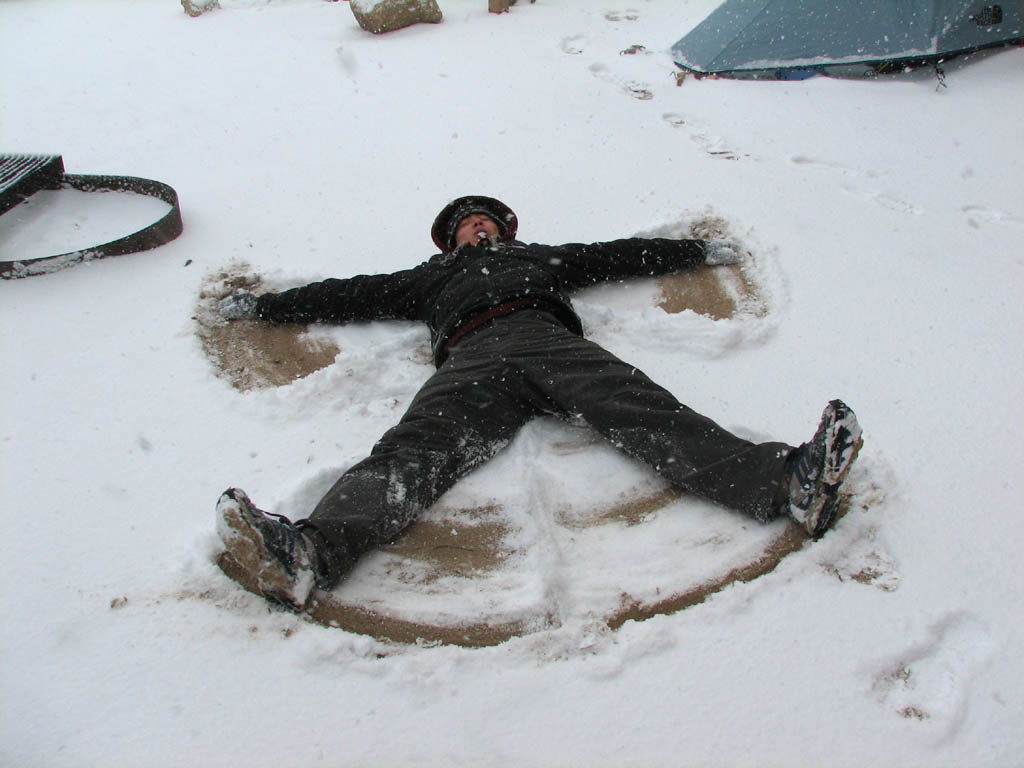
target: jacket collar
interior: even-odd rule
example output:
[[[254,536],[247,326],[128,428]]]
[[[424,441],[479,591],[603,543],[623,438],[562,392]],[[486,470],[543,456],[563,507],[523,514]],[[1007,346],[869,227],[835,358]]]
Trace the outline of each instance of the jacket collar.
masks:
[[[451,251],[447,253],[436,254],[431,260],[436,260],[442,265],[447,266],[454,263],[464,256],[489,250],[494,250],[502,247],[507,244],[501,241],[498,237],[492,236],[486,244],[475,244],[465,243],[461,244]]]

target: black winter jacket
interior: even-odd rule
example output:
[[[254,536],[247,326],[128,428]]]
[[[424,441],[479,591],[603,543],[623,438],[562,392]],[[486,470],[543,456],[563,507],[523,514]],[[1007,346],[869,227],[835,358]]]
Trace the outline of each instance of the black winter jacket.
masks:
[[[428,323],[435,363],[439,367],[447,355],[447,343],[463,324],[486,310],[513,301],[526,300],[553,313],[569,328],[582,336],[582,326],[567,293],[603,281],[669,273],[704,262],[704,241],[634,238],[600,243],[559,245],[527,244],[518,241],[476,246],[464,246],[449,254],[438,254],[414,268],[389,274],[362,275],[344,279],[329,279],[276,294],[270,293],[258,297],[257,312],[260,317],[275,322],[338,322],[395,319],[418,320]]]

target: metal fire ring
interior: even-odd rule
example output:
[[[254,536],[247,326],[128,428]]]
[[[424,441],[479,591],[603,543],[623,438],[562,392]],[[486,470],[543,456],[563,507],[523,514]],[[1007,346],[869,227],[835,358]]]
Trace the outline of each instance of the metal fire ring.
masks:
[[[12,279],[50,273],[82,262],[152,249],[171,241],[181,234],[183,228],[177,192],[169,185],[150,179],[126,176],[65,174],[62,157],[58,155],[0,155],[0,215],[19,204],[39,190],[69,188],[87,192],[98,191],[125,191],[158,198],[171,206],[169,211],[157,221],[130,235],[92,247],[44,257],[10,261],[0,261],[0,278]]]

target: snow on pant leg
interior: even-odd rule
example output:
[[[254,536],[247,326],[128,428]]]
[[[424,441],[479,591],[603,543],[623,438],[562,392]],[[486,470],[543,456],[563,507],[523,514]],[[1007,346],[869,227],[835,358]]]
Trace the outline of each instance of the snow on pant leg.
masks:
[[[517,383],[493,348],[480,349],[471,337],[462,342],[419,391],[401,420],[376,443],[370,456],[347,471],[326,494],[305,523],[316,528],[331,545],[348,550],[354,556],[392,540],[460,478],[491,457],[512,439],[520,426],[537,413],[530,404],[516,397]]]
[[[535,330],[536,345],[531,354],[514,358],[525,367],[526,378],[564,411],[582,418],[630,456],[643,461],[677,487],[764,521],[779,514],[779,495],[788,456],[793,447],[781,442],[754,444],[735,435],[680,402],[674,396],[633,366],[624,362],[594,342],[579,338],[556,323],[540,321]]]

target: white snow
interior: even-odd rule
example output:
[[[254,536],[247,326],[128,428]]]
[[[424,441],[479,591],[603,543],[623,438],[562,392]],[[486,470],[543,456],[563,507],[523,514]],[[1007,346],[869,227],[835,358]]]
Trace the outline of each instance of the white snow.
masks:
[[[538,0],[492,16],[483,0],[443,0],[444,21],[374,37],[360,30],[344,1],[222,1],[223,8],[190,19],[174,0],[5,0],[0,6],[0,67],[4,73],[0,149],[17,153],[62,153],[68,173],[128,174],[165,181],[179,192],[185,233],[163,248],[0,284],[2,586],[0,764],[26,766],[192,765],[665,766],[1005,766],[1021,763],[1024,684],[1020,491],[1024,234],[1024,50],[1014,49],[946,65],[945,88],[929,72],[871,81],[756,82],[676,79],[668,48],[715,7],[715,1],[644,0],[627,9],[598,0]],[[656,309],[649,282],[592,290],[576,303],[592,337],[649,373],[691,406],[748,437],[799,442],[811,434],[826,400],[840,395],[857,411],[866,433],[855,483],[873,502],[767,575],[679,613],[609,630],[596,621],[577,620],[487,649],[394,647],[272,610],[217,571],[214,501],[231,484],[278,512],[308,504],[397,418],[429,371],[423,327],[404,323],[322,328],[342,349],[336,364],[288,387],[240,394],[216,374],[197,341],[192,314],[205,275],[244,260],[274,289],[325,277],[407,268],[433,253],[428,226],[444,202],[464,194],[496,195],[517,210],[522,239],[554,243],[604,240],[667,228],[695,215],[719,215],[750,249],[769,313],[724,321]],[[539,486],[554,496],[620,494],[651,481],[639,468],[600,446],[563,484],[539,457],[566,427],[539,422],[461,492],[505,499]],[[658,520],[663,536],[597,540],[593,558],[548,571],[543,529],[534,530],[540,593],[579,603],[603,583],[608,555],[637,560],[636,578],[686,532],[680,520]],[[680,519],[727,529],[737,517],[694,502],[678,502]]]
[[[0,260],[19,260],[41,258],[102,245],[137,232],[159,220],[170,210],[169,204],[155,197],[128,192],[103,190],[90,192],[69,188],[54,190],[41,190],[0,218]]]

